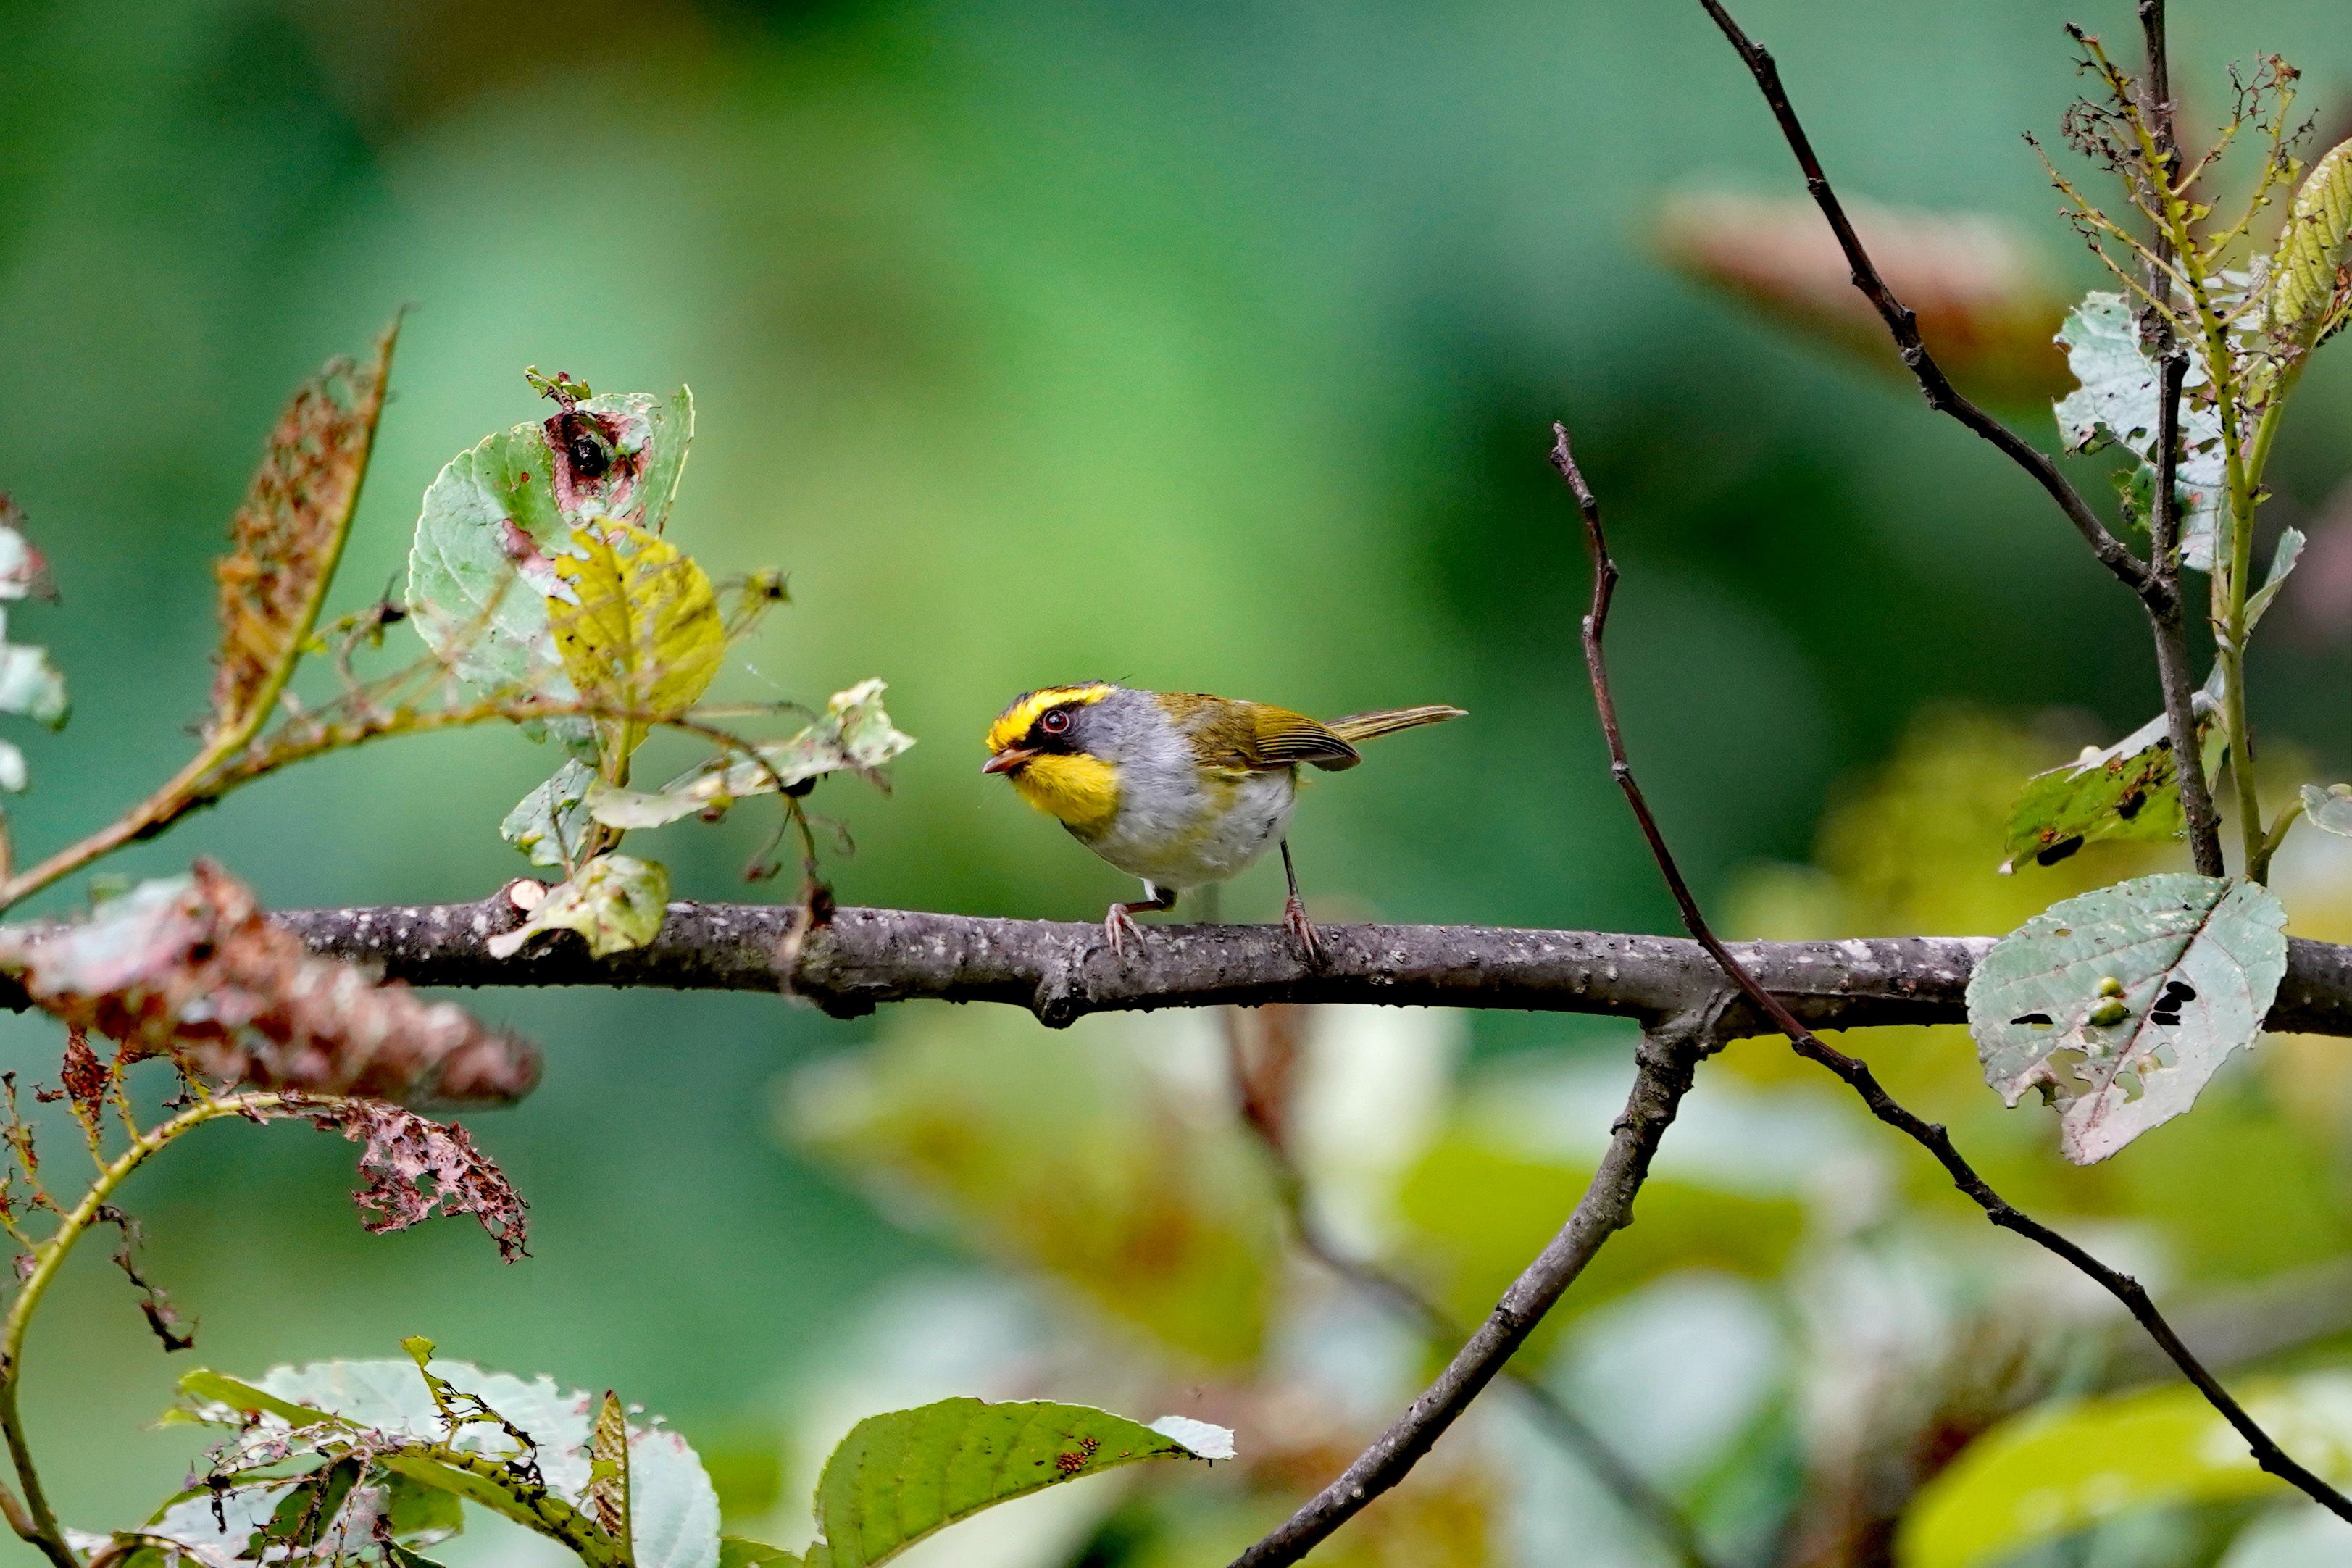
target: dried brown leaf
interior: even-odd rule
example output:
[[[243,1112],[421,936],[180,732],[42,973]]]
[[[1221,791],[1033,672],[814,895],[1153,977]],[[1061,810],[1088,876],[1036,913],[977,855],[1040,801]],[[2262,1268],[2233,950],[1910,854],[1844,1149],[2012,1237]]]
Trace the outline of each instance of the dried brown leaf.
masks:
[[[231,524],[231,552],[216,563],[222,641],[216,663],[208,739],[234,734],[277,698],[301,643],[309,637],[343,547],[372,448],[399,323],[396,319],[379,338],[371,365],[337,359],[295,393],[270,435],[263,459]]]
[[[528,1042],[485,1027],[455,1005],[428,1002],[369,968],[312,954],[292,935],[271,925],[248,889],[216,865],[200,859],[188,878],[150,882],[100,907],[89,920],[69,926],[0,927],[0,966],[19,976],[35,1003],[63,1020],[123,1042],[127,1055],[173,1055],[215,1081],[294,1091],[362,1096],[409,1103],[501,1103],[518,1099],[536,1084],[539,1058]]]
[[[502,1258],[509,1263],[527,1254],[527,1205],[499,1167],[475,1146],[463,1127],[437,1123],[399,1107],[370,1100],[357,1100],[301,1109],[322,1130],[339,1131],[349,1141],[363,1145],[359,1163],[364,1184],[353,1194],[367,1231],[377,1234],[405,1229],[436,1214],[472,1215],[497,1243]]]

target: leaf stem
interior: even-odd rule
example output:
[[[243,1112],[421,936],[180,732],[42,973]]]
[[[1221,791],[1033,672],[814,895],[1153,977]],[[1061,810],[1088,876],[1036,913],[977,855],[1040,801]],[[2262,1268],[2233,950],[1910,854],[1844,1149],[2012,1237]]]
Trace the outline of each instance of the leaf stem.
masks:
[[[122,1152],[105,1164],[79,1202],[61,1215],[57,1229],[32,1249],[32,1265],[0,1324],[0,1430],[23,1493],[21,1503],[0,1489],[0,1508],[20,1537],[40,1549],[57,1568],[82,1568],[79,1557],[67,1542],[41,1485],[24,1431],[19,1405],[23,1347],[32,1317],[76,1242],[95,1223],[114,1191],[148,1159],[183,1133],[202,1123],[229,1116],[257,1116],[294,1105],[294,1098],[276,1093],[248,1093],[203,1100],[142,1133],[136,1133]]]

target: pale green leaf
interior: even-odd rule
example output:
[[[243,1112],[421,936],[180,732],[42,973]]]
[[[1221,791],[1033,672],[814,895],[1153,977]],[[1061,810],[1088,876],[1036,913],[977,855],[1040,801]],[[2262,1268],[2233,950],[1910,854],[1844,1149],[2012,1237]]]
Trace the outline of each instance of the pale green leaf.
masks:
[[[2259,1470],[2243,1441],[2194,1389],[2179,1384],[2148,1392],[2039,1408],[2011,1418],[1977,1439],[1928,1484],[1903,1516],[1895,1559],[1902,1568],[1994,1568],[2034,1544],[2077,1532],[2138,1510],[2286,1494],[2285,1485]],[[2352,1378],[2333,1372],[2240,1390],[2251,1415],[2299,1460],[2338,1486],[2352,1479]]]
[[[2037,1089],[2061,1113],[2063,1149],[2078,1164],[2105,1159],[2145,1131],[2188,1110],[2200,1089],[2231,1052],[2253,1045],[2285,969],[2284,910],[2265,888],[2244,880],[2164,873],[2063,900],[1998,942],[1974,970],[1967,993],[1969,1016],[1986,1079],[2012,1107],[2028,1089]]]
[[[2105,750],[2088,751],[2074,763],[2032,776],[2021,792],[2007,821],[2005,872],[2026,859],[2046,867],[2071,856],[2087,843],[2111,839],[2159,840],[2180,837],[2186,828],[2167,718],[2161,715]]]
[[[537,936],[562,930],[576,931],[585,939],[592,953],[600,957],[646,945],[659,931],[667,900],[668,878],[661,864],[618,854],[605,854],[587,862],[568,880],[550,890],[521,928],[491,937],[485,945],[493,958],[511,957]]]
[[[2332,834],[2352,837],[2352,784],[2336,784],[2324,788],[2311,784],[2303,785],[2301,793],[2305,816],[2313,826]]]
[[[667,402],[639,392],[588,399],[573,406],[573,429],[583,420],[605,471],[593,479],[575,469],[565,437],[565,413],[493,435],[451,460],[425,493],[410,556],[407,598],[414,624],[429,647],[459,675],[483,689],[520,688],[560,700],[573,696],[549,631],[547,595],[564,592],[551,561],[575,525],[593,518],[641,525],[658,532],[676,495],[692,432],[691,395],[682,388]]]
[[[596,778],[592,769],[577,759],[567,759],[551,776],[524,796],[500,823],[500,837],[529,857],[531,865],[560,866],[571,864],[586,843],[593,823],[583,803]]]
[[[2063,443],[2071,451],[2089,451],[2106,440],[2122,446],[2140,458],[2146,478],[2152,475],[2160,409],[2159,366],[2141,346],[2135,312],[2121,294],[2094,290],[2068,317],[2058,336],[2079,385],[2053,408]],[[2226,468],[2218,414],[2209,404],[2187,394],[2208,381],[2205,363],[2192,344],[2179,416],[2182,447],[2176,470],[2179,544],[2184,563],[2201,571],[2211,569],[2215,522],[2226,495]]]
[[[784,742],[758,747],[759,763],[739,755],[719,758],[678,776],[657,792],[630,791],[593,782],[585,788],[585,809],[595,820],[620,828],[646,828],[700,813],[723,811],[736,800],[793,786],[830,773],[847,770],[871,773],[906,751],[915,741],[893,727],[880,700],[887,684],[874,678],[833,696],[824,717]]]
[[[2249,632],[2257,624],[2282,589],[2287,577],[2298,562],[2307,540],[2302,531],[2290,526],[2281,531],[2264,583],[2247,599],[2246,618]]]
[[[801,1554],[738,1536],[721,1536],[717,1568],[801,1568],[803,1558]]]
[[[548,601],[552,635],[566,672],[583,699],[627,716],[596,721],[602,751],[608,768],[632,753],[648,731],[648,717],[682,714],[704,693],[718,671],[727,643],[725,626],[710,582],[698,565],[664,540],[632,524],[589,522],[571,531],[554,569],[565,593]]]
[[[1149,1459],[1207,1458],[1200,1449],[1134,1421],[1089,1406],[1037,1402],[987,1403],[974,1398],[957,1398],[866,1418],[851,1430],[829,1458],[816,1489],[817,1521],[828,1568],[858,1568],[885,1562],[926,1535],[990,1506],[1068,1480]],[[1231,1433],[1209,1427],[1200,1440],[1223,1456],[1231,1454]]]
[[[2314,166],[2297,192],[2272,257],[2265,305],[2265,330],[2291,348],[2307,348],[2342,319],[2341,273],[2352,235],[2352,141],[2331,149]]]

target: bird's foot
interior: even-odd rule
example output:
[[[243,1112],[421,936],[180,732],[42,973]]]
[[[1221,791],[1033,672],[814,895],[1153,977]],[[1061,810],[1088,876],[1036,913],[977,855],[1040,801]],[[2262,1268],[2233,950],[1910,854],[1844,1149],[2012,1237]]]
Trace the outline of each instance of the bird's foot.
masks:
[[[1116,957],[1125,957],[1127,941],[1131,938],[1139,944],[1142,939],[1141,929],[1132,917],[1128,905],[1122,903],[1110,905],[1103,922],[1107,942]]]
[[[1284,928],[1298,944],[1306,960],[1310,966],[1319,966],[1322,957],[1319,940],[1300,899],[1295,893],[1286,899],[1282,922]]]

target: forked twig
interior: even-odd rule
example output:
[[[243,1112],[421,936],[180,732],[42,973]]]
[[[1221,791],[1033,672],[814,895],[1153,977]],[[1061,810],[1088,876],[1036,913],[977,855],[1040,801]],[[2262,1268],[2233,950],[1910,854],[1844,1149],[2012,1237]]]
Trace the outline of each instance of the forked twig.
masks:
[[[1763,987],[1712,931],[1646,805],[1626,756],[1606,670],[1603,640],[1609,605],[1619,574],[1607,545],[1596,499],[1576,465],[1565,425],[1555,423],[1551,460],[1574,494],[1595,573],[1592,605],[1583,623],[1582,637],[1591,681],[1612,759],[1612,773],[1626,797],[1689,931],[1754,1007],[1783,1033],[1800,1055],[1832,1071],[1860,1096],[1875,1118],[1906,1135],[1932,1153],[1961,1192],[1982,1209],[1990,1222],[2032,1240],[2085,1274],[2119,1300],[2212,1406],[2246,1442],[2257,1464],[2350,1523],[2352,1502],[2284,1451],[2189,1349],[2136,1278],[2106,1266],[2079,1245],[2007,1203],[1959,1153],[1944,1127],[1920,1118],[1892,1100],[1865,1064],[1824,1044],[1775,995]]]

